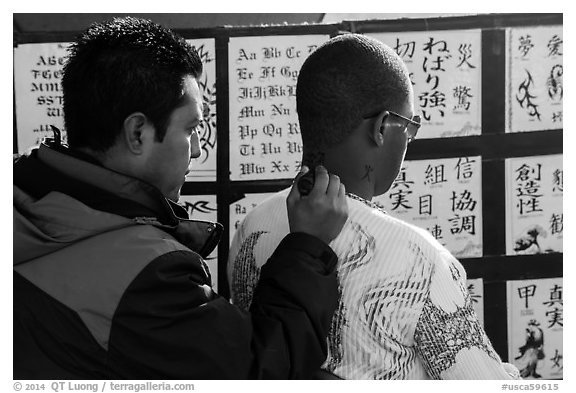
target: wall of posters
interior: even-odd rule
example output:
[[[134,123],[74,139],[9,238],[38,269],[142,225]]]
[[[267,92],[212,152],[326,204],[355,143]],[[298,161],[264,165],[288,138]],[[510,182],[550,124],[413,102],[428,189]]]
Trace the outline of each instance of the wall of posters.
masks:
[[[190,219],[204,221],[217,222],[217,204],[215,195],[182,195],[179,200],[179,204],[184,206],[188,212]],[[212,253],[205,259],[210,271],[212,280],[212,285],[215,291],[218,292],[218,247],[216,247]]]
[[[547,156],[522,157],[505,160],[506,172],[506,210],[507,214],[506,225],[506,255],[527,254],[536,254],[563,251],[563,155],[549,155]]]
[[[481,134],[481,72],[482,68],[481,55],[481,30],[453,30],[451,31],[402,32],[388,33],[373,33],[367,34],[392,47],[404,61],[409,71],[414,90],[414,106],[417,114],[421,114],[423,126],[417,138],[431,138],[476,135]]]
[[[524,379],[563,379],[563,278],[552,278],[549,279],[507,281],[508,327],[509,361],[518,367]]]
[[[293,178],[301,166],[302,144],[296,108],[296,84],[299,71],[306,57],[329,37],[325,35],[302,35],[298,36],[270,36],[229,38],[229,89],[230,111],[230,180],[256,180]]]
[[[563,129],[563,26],[547,26],[545,27],[532,27],[512,28],[506,29],[507,45],[506,68],[506,132],[515,132],[559,129]]]
[[[427,160],[405,160],[399,174],[388,192],[375,198],[374,202],[380,203],[389,214],[427,230],[457,258],[482,256],[482,175],[481,156]]]
[[[183,195],[181,201],[193,219],[217,221],[217,201],[232,201],[244,192],[244,198],[221,207],[231,242],[242,219],[273,192],[246,193],[272,190],[294,178],[300,167],[303,147],[296,108],[296,83],[301,66],[309,54],[339,31],[358,31],[388,44],[406,63],[414,89],[414,109],[424,120],[417,139],[429,139],[413,146],[415,160],[407,160],[388,192],[373,199],[391,215],[426,230],[458,258],[479,258],[463,262],[475,278],[466,282],[479,321],[488,323],[496,349],[504,354],[529,378],[562,378],[563,359],[562,340],[563,164],[562,144],[563,116],[563,37],[562,14],[474,14],[455,18],[428,16],[395,21],[357,20],[325,25],[193,28],[180,31],[199,54],[205,70],[198,82],[202,93],[204,122],[198,127],[203,156],[193,161],[187,182],[211,182],[209,190],[194,192],[205,194],[212,192],[219,195]],[[22,154],[51,134],[51,124],[61,129],[66,142],[63,114],[62,70],[67,54],[67,41],[71,31],[41,32],[14,31],[14,80],[15,150]],[[207,259],[214,287],[218,291],[218,248]],[[224,151],[217,152],[217,132],[230,142]],[[216,101],[229,106],[217,122]],[[501,201],[494,218],[489,201]],[[216,91],[216,79],[225,90]],[[221,255],[230,247],[225,243],[220,250]],[[507,314],[501,307],[508,301]],[[485,295],[492,304],[484,304]]]

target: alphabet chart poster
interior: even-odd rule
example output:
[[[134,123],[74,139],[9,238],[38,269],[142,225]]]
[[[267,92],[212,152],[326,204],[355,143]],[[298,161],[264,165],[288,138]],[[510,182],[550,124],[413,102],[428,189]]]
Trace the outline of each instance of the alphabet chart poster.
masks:
[[[563,379],[563,278],[559,278],[507,281],[508,343],[508,360],[518,368],[523,379]]]
[[[414,90],[414,105],[416,114],[421,114],[423,127],[417,138],[432,138],[477,135],[481,134],[481,72],[482,68],[481,55],[481,30],[455,30],[449,31],[405,32],[397,33],[372,33],[368,35],[383,42],[395,50],[405,63],[409,71]]]
[[[40,144],[44,137],[52,137],[51,124],[62,131],[62,140],[66,143],[66,134],[64,130],[63,97],[61,82],[63,74],[62,70],[66,60],[68,43],[43,43],[39,44],[20,44],[14,50],[14,82],[18,151],[21,154]]]
[[[514,158],[505,160],[506,172],[506,210],[507,214],[506,227],[506,255],[529,254],[536,254],[554,252],[563,252],[563,154],[554,155]]]
[[[391,215],[427,230],[457,258],[482,256],[483,247],[482,236],[482,217],[481,156],[428,160],[408,160],[404,162],[400,172],[388,192],[372,199],[379,204]]]
[[[306,57],[330,37],[326,35],[307,35],[303,36],[267,36],[230,38],[229,47],[230,151],[230,180],[256,180],[293,178],[297,173],[301,165],[302,143],[296,108],[296,84],[299,71]]]
[[[545,27],[533,27],[511,28],[506,30],[507,42],[506,71],[506,132],[516,132],[546,130],[563,128],[563,26],[547,26]]]

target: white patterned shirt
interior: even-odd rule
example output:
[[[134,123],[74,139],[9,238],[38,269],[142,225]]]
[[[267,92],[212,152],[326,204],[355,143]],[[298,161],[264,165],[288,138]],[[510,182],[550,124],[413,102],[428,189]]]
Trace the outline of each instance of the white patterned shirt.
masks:
[[[458,260],[426,231],[388,215],[368,202],[348,197],[349,217],[341,233],[329,244],[338,256],[339,297],[328,339],[328,356],[322,368],[344,379],[502,379],[517,378],[517,369],[510,365],[502,363],[473,310],[470,296],[466,286],[466,273]],[[286,202],[289,190],[284,190],[270,197],[248,214],[236,231],[229,253],[228,272],[232,302],[244,309],[248,309],[261,267],[269,258],[281,240],[289,231]]]

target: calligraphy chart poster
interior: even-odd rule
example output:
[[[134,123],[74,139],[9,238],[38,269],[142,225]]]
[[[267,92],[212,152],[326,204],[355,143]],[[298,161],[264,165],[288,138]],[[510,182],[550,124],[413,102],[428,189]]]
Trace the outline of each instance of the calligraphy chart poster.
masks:
[[[558,278],[545,279],[507,281],[508,342],[509,348],[508,358],[519,370],[523,379],[563,379],[563,278]]]
[[[308,55],[330,37],[326,35],[306,35],[302,36],[271,36],[230,38],[229,49],[230,147],[230,180],[256,180],[293,178],[301,167],[302,143],[296,109],[296,86],[299,70]]]
[[[186,178],[187,181],[216,181],[216,137],[217,133],[216,110],[216,72],[215,49],[214,39],[194,39],[186,41],[197,51],[203,64],[203,73],[198,82],[203,101],[203,114],[204,120],[199,128],[198,134],[202,153],[201,157],[192,160],[191,171]]]
[[[467,288],[472,300],[472,305],[475,312],[481,325],[484,326],[484,301],[483,278],[478,278],[476,279],[467,279]]]
[[[23,153],[40,144],[44,137],[52,137],[51,125],[58,127],[62,131],[62,140],[66,142],[66,135],[64,131],[63,102],[63,95],[61,83],[63,66],[66,60],[68,43],[43,43],[41,44],[20,44],[14,50],[14,82],[17,130],[18,153]]]
[[[454,31],[435,31],[368,34],[393,48],[403,60],[409,70],[414,90],[414,106],[416,114],[421,114],[423,126],[417,138],[430,138],[480,135],[481,129],[481,30],[456,30]]]
[[[483,247],[482,234],[482,217],[481,156],[429,160],[409,160],[404,162],[400,172],[388,192],[375,198],[374,202],[379,203],[391,215],[427,230],[457,258],[482,256]]]
[[[216,195],[182,195],[179,200],[179,204],[186,208],[189,215],[190,219],[204,221],[217,222],[217,210]],[[205,261],[209,268],[212,280],[212,286],[217,293],[218,289],[217,287],[218,281],[218,267],[217,246],[212,253],[205,259]]]
[[[231,244],[235,233],[242,221],[246,216],[251,211],[262,202],[266,199],[275,193],[254,193],[252,194],[247,194],[241,199],[235,202],[231,203],[229,208],[230,228],[229,227],[230,233],[229,239]]]
[[[511,28],[506,30],[507,40],[506,73],[506,132],[518,132],[557,129],[563,129],[563,34],[562,26],[551,26],[547,27]]]
[[[506,172],[506,211],[507,215],[506,226],[506,255],[529,254],[536,254],[552,252],[563,252],[563,155],[553,155],[515,158],[505,160]]]

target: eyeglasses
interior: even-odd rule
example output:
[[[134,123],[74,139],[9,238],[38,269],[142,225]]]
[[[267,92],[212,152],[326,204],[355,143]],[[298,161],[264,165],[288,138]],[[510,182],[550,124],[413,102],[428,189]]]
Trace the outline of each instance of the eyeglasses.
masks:
[[[415,139],[416,136],[421,125],[421,119],[420,115],[415,115],[410,119],[392,111],[387,111],[389,114],[394,116],[405,121],[404,128],[408,136],[408,143]],[[362,117],[365,119],[371,118],[376,116],[383,111],[379,111],[378,113]]]

